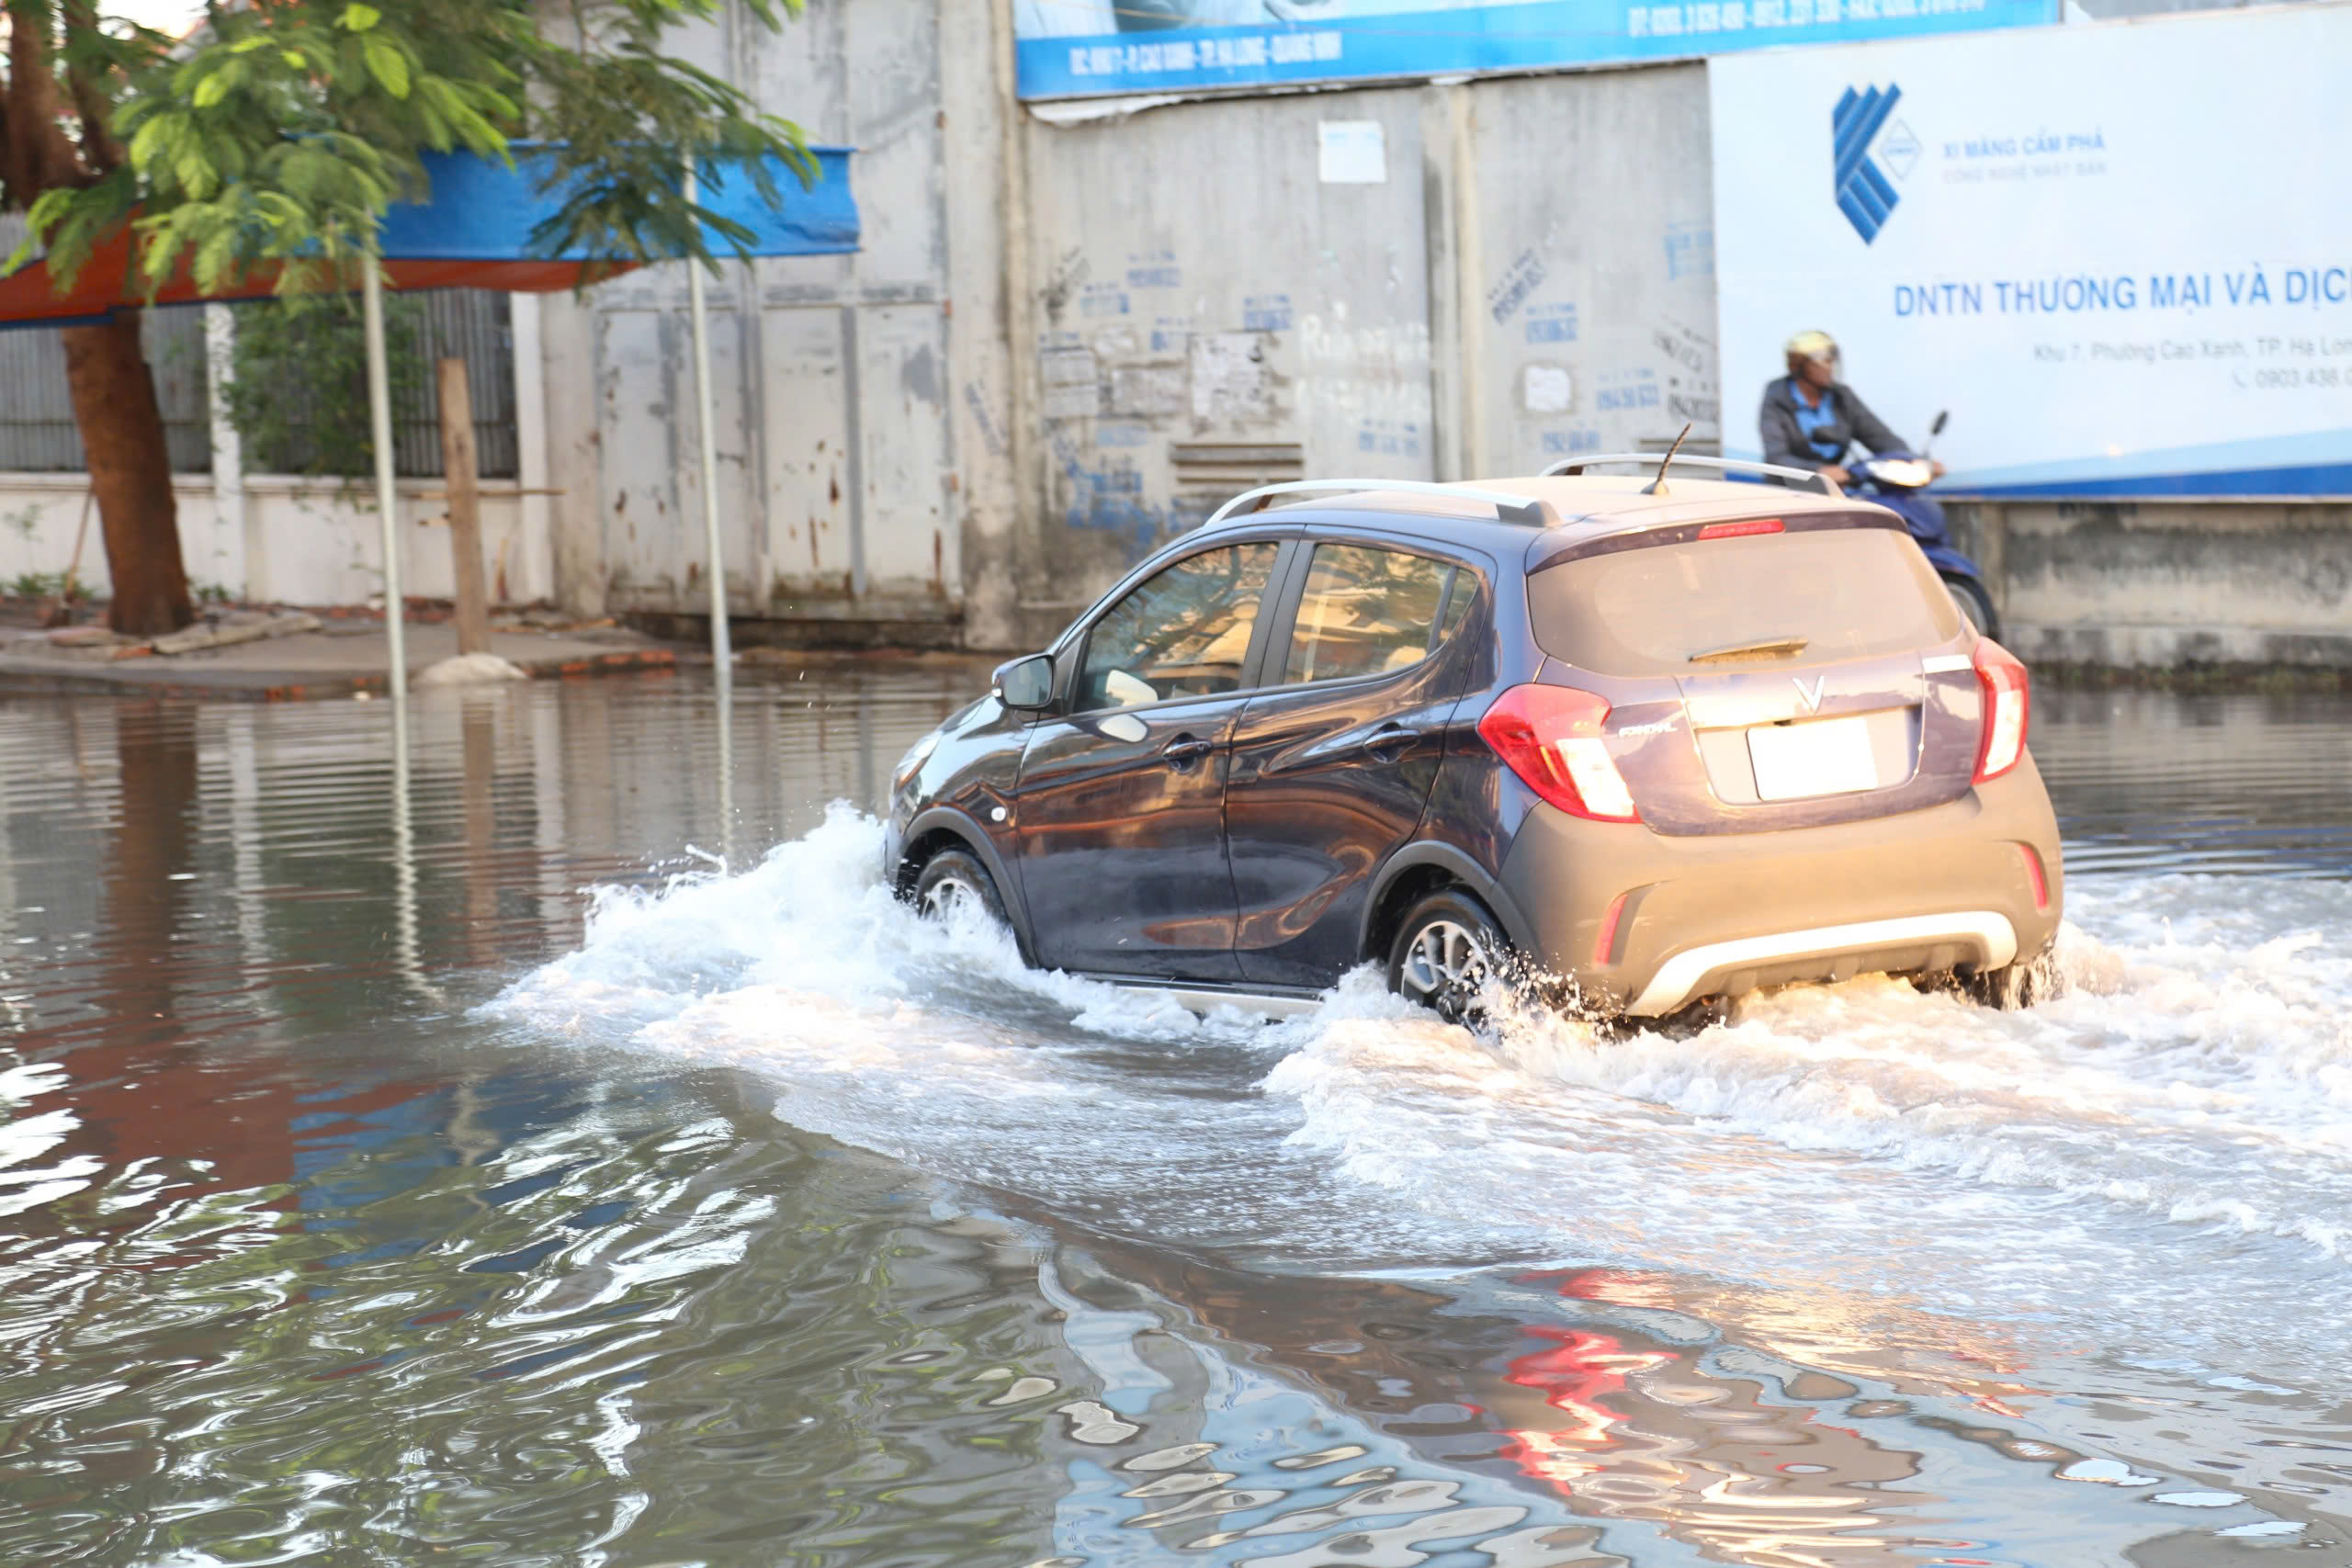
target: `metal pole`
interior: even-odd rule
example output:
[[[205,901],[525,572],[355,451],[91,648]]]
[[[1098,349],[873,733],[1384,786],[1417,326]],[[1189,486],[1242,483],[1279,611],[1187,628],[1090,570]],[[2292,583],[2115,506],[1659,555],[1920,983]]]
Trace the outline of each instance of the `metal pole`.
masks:
[[[386,623],[390,700],[403,705],[407,689],[404,640],[404,603],[401,576],[395,473],[379,258],[371,255],[364,259],[363,308],[372,437],[382,540]],[[401,737],[402,761],[405,758],[405,732]]]
[[[721,542],[718,491],[714,400],[710,371],[703,263],[689,257],[689,294],[692,351],[696,397],[702,496],[710,599],[710,639],[714,664],[723,672],[731,666],[731,643],[726,595],[726,573]],[[684,169],[684,194],[690,205],[698,199],[698,183],[693,157],[689,155]]]

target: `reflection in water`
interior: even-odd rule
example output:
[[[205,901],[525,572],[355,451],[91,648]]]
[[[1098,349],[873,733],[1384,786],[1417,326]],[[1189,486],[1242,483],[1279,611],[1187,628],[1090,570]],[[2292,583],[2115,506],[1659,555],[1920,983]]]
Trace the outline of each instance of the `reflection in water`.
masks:
[[[74,937],[87,986],[73,1017],[48,1030],[36,1021],[17,1037],[21,1059],[54,1069],[58,1060],[41,1048],[49,1040],[71,1040],[74,1091],[63,1107],[76,1124],[51,1150],[58,1160],[42,1173],[51,1181],[102,1169],[179,1173],[216,1190],[277,1191],[291,1174],[277,1130],[294,1113],[291,1087],[209,1058],[201,1043],[221,1012],[206,965],[190,952],[201,871],[198,814],[199,760],[196,709],[175,702],[124,703],[112,716],[113,777],[119,796],[113,829],[96,847],[96,907],[88,913],[91,929]],[[42,974],[19,976],[34,1020],[45,1013]],[[18,889],[41,903],[72,896],[26,878]],[[39,852],[27,843],[17,857],[20,876]],[[36,1218],[61,1219],[54,1202],[28,1211]],[[209,1114],[190,1117],[191,1099],[213,1105]],[[41,943],[21,937],[19,952]]]
[[[735,697],[732,663],[723,657],[715,666],[712,703],[718,755],[716,774],[720,840],[718,849],[723,864],[734,863],[734,827],[736,813],[733,794],[734,758],[733,726]]]
[[[2069,873],[2093,870],[2352,876],[2352,818],[2346,781],[2352,776],[2352,727],[2342,697],[2301,694],[2255,697],[2092,691],[2038,691],[2033,751],[2065,819]]]
[[[2310,1563],[2352,1562],[2339,1191],[2346,917],[2327,878],[2352,871],[2340,705],[2065,697],[2046,703],[2038,746],[2074,841],[2096,984],[2052,1009],[2000,1025],[1863,985],[1776,1002],[1709,1041],[1600,1048],[1549,1037],[1491,1047],[1348,996],[1289,1032],[1184,1020],[1056,977],[1008,975],[995,938],[919,927],[888,906],[852,823],[809,832],[832,797],[872,802],[890,759],[983,679],[946,661],[419,694],[400,725],[383,704],[276,707],[13,699],[0,713],[0,1562],[255,1560],[868,1564],[1495,1564],[2212,1563],[2270,1543]],[[2132,1197],[2118,1139],[2222,1193],[2209,1208]],[[2000,1162],[2047,1142],[2094,1179],[2068,1188],[2007,1180]],[[741,866],[786,840],[794,851],[719,882],[684,846]],[[581,909],[590,885],[616,886],[582,956]],[[2231,1229],[2230,1199],[2300,1227]],[[2177,948],[2131,934],[2169,918]],[[2241,1137],[2267,1169],[2222,1163]]]
[[[463,826],[465,851],[464,897],[470,964],[484,966],[494,960],[483,936],[495,922],[501,877],[495,846],[494,746],[495,698],[476,689],[462,692]],[[405,793],[396,781],[396,797]]]
[[[420,967],[411,728],[407,705],[401,702],[391,709],[393,773],[390,791],[396,930],[396,968],[420,999],[433,1002],[442,999],[436,988],[424,977]]]

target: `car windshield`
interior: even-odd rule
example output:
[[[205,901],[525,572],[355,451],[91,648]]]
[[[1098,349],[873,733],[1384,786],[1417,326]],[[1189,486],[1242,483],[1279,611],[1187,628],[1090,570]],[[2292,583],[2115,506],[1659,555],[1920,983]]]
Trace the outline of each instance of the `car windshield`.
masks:
[[[1574,559],[1528,578],[1531,619],[1538,645],[1555,658],[1598,673],[1632,675],[1702,671],[1748,662],[1801,660],[1805,663],[1871,656],[1946,642],[1960,633],[1958,612],[1935,572],[1908,536],[1893,530],[1842,528],[1756,535],[1633,548]]]

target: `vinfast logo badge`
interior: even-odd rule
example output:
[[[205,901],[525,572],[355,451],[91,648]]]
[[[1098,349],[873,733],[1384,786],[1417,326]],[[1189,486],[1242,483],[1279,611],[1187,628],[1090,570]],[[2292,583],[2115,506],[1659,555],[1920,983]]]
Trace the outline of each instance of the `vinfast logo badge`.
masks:
[[[1902,90],[1891,83],[1883,89],[1872,85],[1866,92],[1849,86],[1833,110],[1833,158],[1836,203],[1865,243],[1874,241],[1900,199],[1886,171],[1900,178],[1905,175],[1920,152],[1917,141],[1901,121],[1889,121]]]

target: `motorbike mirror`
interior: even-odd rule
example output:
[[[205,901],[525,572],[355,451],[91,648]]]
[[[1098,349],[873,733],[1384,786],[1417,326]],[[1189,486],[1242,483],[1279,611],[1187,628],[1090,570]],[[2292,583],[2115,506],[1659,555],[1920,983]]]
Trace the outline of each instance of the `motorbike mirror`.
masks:
[[[1949,418],[1949,410],[1938,412],[1930,427],[1930,437],[1939,435],[1947,424]]]
[[[996,669],[992,681],[993,694],[1009,708],[1016,710],[1034,710],[1045,708],[1052,699],[1054,667],[1050,655],[1035,654],[1009,661]]]

